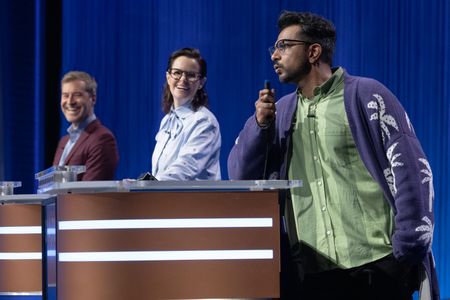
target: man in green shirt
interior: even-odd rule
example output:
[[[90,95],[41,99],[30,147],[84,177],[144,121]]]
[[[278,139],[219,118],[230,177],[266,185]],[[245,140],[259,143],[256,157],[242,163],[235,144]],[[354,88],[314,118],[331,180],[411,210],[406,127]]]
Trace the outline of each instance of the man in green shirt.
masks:
[[[397,99],[389,90],[376,80],[348,75],[343,68],[331,68],[336,36],[334,24],[320,16],[309,13],[283,12],[278,21],[280,32],[274,46],[269,49],[275,70],[281,82],[297,84],[297,91],[282,98],[275,104],[275,90],[260,90],[255,115],[248,119],[227,160],[230,179],[247,179],[274,178],[303,180],[304,187],[291,189],[285,203],[284,214],[290,246],[288,251],[282,253],[282,258],[292,259],[291,264],[282,264],[282,275],[291,265],[300,270],[282,278],[282,298],[317,299],[389,299],[396,300],[411,299],[421,280],[421,294],[427,299],[440,299],[431,249],[434,224],[432,172],[406,113]]]
[[[305,272],[312,273],[333,269],[338,267],[353,268],[384,257],[392,253],[390,239],[393,229],[393,218],[389,204],[383,199],[383,192],[367,171],[357,152],[346,117],[343,99],[343,70],[338,67],[327,81],[314,89],[313,97],[309,98],[299,93],[296,116],[292,136],[293,150],[288,175],[290,179],[303,179],[305,186],[291,190],[297,237],[305,246],[299,249]],[[314,249],[313,255],[308,251],[302,251],[307,247]]]

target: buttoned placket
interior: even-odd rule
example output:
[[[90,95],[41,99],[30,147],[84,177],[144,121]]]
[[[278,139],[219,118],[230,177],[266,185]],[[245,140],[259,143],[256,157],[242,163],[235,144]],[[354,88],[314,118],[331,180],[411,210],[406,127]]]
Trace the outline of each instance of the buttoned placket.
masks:
[[[157,173],[160,167],[160,162],[161,158],[167,156],[167,155],[164,151],[168,144],[171,139],[176,137],[181,129],[182,126],[174,126],[175,122],[180,122],[179,119],[178,115],[174,112],[172,111],[166,126],[165,125],[166,129],[163,131],[165,135],[164,136],[164,141],[158,150],[158,157],[155,168],[155,174]]]
[[[317,108],[320,100],[320,96],[316,96],[313,101],[308,107],[308,128],[310,135],[310,140],[312,159],[314,163],[315,181],[311,188],[316,190],[316,194],[318,195],[318,200],[320,203],[319,208],[320,206],[321,215],[325,227],[324,232],[324,238],[328,246],[328,254],[332,259],[336,259],[335,244],[332,224],[328,210],[325,189],[325,184],[323,170],[321,164],[321,160],[319,148],[320,138],[317,133],[318,133],[318,113]]]

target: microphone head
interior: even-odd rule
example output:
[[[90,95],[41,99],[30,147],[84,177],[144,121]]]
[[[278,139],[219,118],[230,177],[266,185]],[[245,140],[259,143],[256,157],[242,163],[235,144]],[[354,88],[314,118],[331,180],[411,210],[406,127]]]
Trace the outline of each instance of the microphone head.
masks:
[[[270,81],[266,79],[265,81],[264,79],[264,87],[265,89],[269,89],[270,91]]]

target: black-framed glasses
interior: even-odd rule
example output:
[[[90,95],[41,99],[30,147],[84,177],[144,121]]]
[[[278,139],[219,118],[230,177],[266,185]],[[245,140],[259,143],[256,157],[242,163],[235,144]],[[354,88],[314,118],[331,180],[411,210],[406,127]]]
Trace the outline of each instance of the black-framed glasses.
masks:
[[[192,83],[197,81],[201,78],[201,74],[194,72],[185,71],[175,68],[171,68],[173,69],[168,70],[169,75],[175,80],[180,80],[184,74],[187,81],[192,82]]]
[[[296,45],[305,44],[311,44],[311,42],[301,40],[289,39],[284,39],[277,41],[275,45],[268,48],[270,55],[273,55],[276,50],[278,50],[280,54],[284,54],[284,53],[287,48],[290,48]]]

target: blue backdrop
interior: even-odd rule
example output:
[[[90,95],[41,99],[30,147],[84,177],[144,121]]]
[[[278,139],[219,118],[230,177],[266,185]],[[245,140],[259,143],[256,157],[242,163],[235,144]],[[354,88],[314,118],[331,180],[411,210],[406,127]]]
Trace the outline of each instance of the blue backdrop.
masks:
[[[275,42],[277,35],[276,20],[282,10],[308,10],[325,16],[334,22],[338,32],[337,45],[334,63],[345,67],[349,73],[376,78],[392,90],[398,97],[408,112],[433,169],[436,198],[436,222],[434,248],[443,298],[450,297],[450,279],[449,240],[445,232],[450,229],[449,183],[450,97],[450,1],[379,0],[375,1],[347,0],[238,0],[217,1],[205,0],[188,1],[184,0],[161,1],[137,0],[63,0],[61,12],[61,39],[56,41],[61,45],[61,57],[43,59],[42,53],[52,40],[43,31],[43,18],[53,17],[45,14],[46,0],[0,1],[1,63],[0,83],[1,127],[0,149],[2,179],[24,181],[23,193],[33,191],[33,174],[49,165],[44,156],[54,151],[44,128],[45,122],[52,121],[63,135],[68,125],[59,115],[48,113],[59,105],[59,98],[49,99],[42,95],[46,69],[55,64],[61,65],[59,76],[70,70],[84,70],[95,76],[99,84],[96,114],[115,134],[119,144],[120,158],[117,178],[134,177],[150,168],[150,159],[154,144],[154,137],[162,117],[160,102],[168,55],[176,49],[187,46],[199,48],[208,62],[208,81],[206,85],[210,99],[210,107],[220,121],[223,147],[221,155],[222,177],[227,178],[226,159],[234,141],[245,120],[252,114],[256,99],[265,79],[270,79],[279,97],[295,89],[291,86],[279,84],[272,68],[267,48]]]

